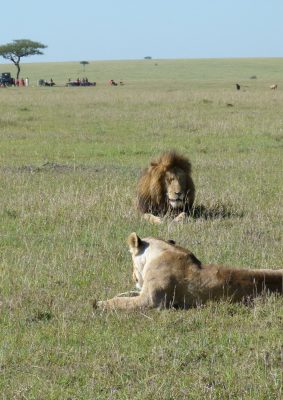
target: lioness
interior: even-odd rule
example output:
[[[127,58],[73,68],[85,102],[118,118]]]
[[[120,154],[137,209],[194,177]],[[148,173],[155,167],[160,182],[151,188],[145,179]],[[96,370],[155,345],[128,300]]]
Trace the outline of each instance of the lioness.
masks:
[[[195,187],[191,175],[191,164],[187,158],[173,151],[163,153],[157,160],[151,161],[150,166],[144,170],[138,182],[137,191],[137,201],[139,210],[143,213],[145,219],[153,223],[162,223],[164,216],[170,214],[176,222],[183,220],[194,203],[195,193]]]
[[[185,308],[204,303],[209,300],[228,299],[232,301],[239,301],[257,296],[263,292],[277,292],[283,295],[283,270],[273,270],[265,269],[259,270],[239,269],[217,265],[203,265],[189,250],[177,245],[172,241],[166,241],[150,237],[142,240],[136,233],[132,233],[127,240],[133,261],[133,277],[140,292],[134,297],[115,297],[109,300],[95,302],[94,307],[105,309],[122,309],[131,310],[145,308],[181,307]]]

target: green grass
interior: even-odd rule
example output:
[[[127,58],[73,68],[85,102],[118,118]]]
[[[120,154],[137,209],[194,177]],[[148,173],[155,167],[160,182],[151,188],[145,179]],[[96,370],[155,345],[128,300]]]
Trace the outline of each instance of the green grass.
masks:
[[[0,217],[0,283],[1,318],[0,339],[0,399],[6,399],[169,399],[280,399],[282,395],[282,356],[283,299],[274,296],[258,299],[252,306],[212,303],[205,307],[185,311],[92,313],[92,299],[104,299],[132,288],[131,262],[126,243],[128,234],[134,230],[141,236],[156,236],[173,239],[191,250],[205,263],[213,262],[251,268],[282,268],[282,112],[283,98],[282,59],[235,60],[151,60],[89,63],[84,74],[79,63],[22,64],[23,76],[30,76],[31,87],[0,89],[0,186],[1,194]],[[212,214],[211,218],[194,218],[185,224],[153,226],[142,220],[135,207],[135,187],[140,172],[153,156],[172,147],[188,155],[193,165],[193,176],[197,190],[196,204],[205,206]],[[79,75],[98,82],[95,88],[65,88],[64,82]],[[36,88],[36,80],[52,78],[62,87]],[[125,86],[109,87],[106,81],[124,79]],[[0,72],[14,69],[9,65],[0,65]],[[278,91],[268,89],[271,83],[278,83]],[[236,81],[242,85],[240,92],[235,89]]]

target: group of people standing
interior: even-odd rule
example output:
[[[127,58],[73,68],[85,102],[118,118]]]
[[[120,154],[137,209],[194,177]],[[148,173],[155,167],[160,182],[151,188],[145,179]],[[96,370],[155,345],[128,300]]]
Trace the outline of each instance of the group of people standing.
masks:
[[[15,79],[14,86],[23,86],[28,87],[29,85],[29,79],[27,76],[25,79],[21,78],[22,79]]]
[[[83,79],[78,78],[75,80],[71,80],[71,78],[69,78],[67,84],[66,82],[66,86],[96,86],[96,82],[90,82],[87,77],[81,78]]]

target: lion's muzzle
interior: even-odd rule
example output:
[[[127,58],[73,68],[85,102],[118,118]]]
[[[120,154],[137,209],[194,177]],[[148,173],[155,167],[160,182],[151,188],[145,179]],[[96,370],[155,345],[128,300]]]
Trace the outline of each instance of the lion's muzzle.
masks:
[[[183,206],[183,195],[182,195],[180,196],[179,196],[175,198],[169,197],[169,203],[171,206],[171,207],[175,209],[180,208]]]

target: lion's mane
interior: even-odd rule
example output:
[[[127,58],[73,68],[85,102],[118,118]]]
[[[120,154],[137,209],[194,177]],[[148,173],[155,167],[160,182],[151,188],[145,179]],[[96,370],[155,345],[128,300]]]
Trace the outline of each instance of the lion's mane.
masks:
[[[151,161],[149,166],[142,173],[138,181],[137,192],[138,208],[143,213],[148,213],[148,212],[160,215],[166,214],[171,208],[168,202],[166,191],[165,176],[166,172],[175,168],[182,169],[185,173],[186,176],[185,185],[182,189],[185,194],[185,198],[182,211],[187,211],[192,207],[195,195],[195,187],[191,175],[191,163],[187,158],[174,151],[164,152],[158,159]]]

